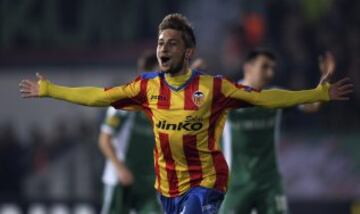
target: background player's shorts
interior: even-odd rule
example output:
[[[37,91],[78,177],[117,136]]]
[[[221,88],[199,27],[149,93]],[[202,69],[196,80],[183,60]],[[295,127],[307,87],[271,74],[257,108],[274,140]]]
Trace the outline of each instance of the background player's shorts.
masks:
[[[214,214],[218,213],[218,211],[224,198],[225,193],[212,189],[201,187],[192,187],[188,192],[183,195],[177,197],[171,198],[163,196],[159,194],[159,198],[160,200],[165,214]]]
[[[129,192],[128,191],[119,185],[104,185],[103,200],[102,205],[101,214],[106,214],[125,213],[129,213],[130,211],[129,202],[125,202],[128,197],[126,197],[126,192]]]
[[[131,187],[124,187],[120,185],[104,185],[104,193],[101,214],[128,214],[132,211],[136,211],[137,214],[156,214],[161,213],[160,210],[159,204],[157,200],[155,190],[154,193],[150,195],[149,194],[145,195],[139,195],[134,192],[134,188],[130,186]],[[150,188],[153,187],[149,184]]]
[[[220,213],[227,214],[235,214],[239,213],[244,214],[250,214],[255,209],[257,214],[284,214],[288,213],[287,206],[286,198],[284,194],[282,184],[280,180],[279,181],[261,185],[249,182],[248,184],[239,186],[232,186],[229,190],[227,194],[222,208]]]

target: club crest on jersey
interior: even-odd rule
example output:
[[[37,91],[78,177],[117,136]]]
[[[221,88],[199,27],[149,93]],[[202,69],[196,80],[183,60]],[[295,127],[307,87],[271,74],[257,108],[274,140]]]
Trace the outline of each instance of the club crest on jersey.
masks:
[[[205,96],[203,92],[199,91],[195,91],[193,94],[192,99],[193,99],[193,103],[197,106],[199,107],[203,104],[205,100]]]

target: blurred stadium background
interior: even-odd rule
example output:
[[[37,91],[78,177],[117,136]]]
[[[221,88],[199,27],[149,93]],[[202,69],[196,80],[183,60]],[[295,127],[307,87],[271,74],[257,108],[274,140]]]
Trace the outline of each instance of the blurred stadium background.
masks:
[[[279,149],[279,160],[285,180],[286,191],[289,198],[291,213],[296,214],[325,213],[330,214],[360,214],[360,1],[354,0],[200,0],[196,1],[138,0],[86,0],[0,0],[0,89],[1,100],[0,123],[0,214],[18,214],[22,213],[41,214],[47,213],[58,214],[87,214],[98,213],[101,195],[101,173],[104,160],[97,147],[98,130],[103,114],[103,109],[95,109],[47,100],[22,100],[18,92],[18,83],[21,79],[34,77],[34,72],[41,72],[58,83],[69,85],[88,85],[107,86],[126,82],[136,75],[136,58],[144,49],[155,49],[157,38],[157,26],[165,15],[172,12],[180,12],[186,15],[194,25],[198,41],[198,54],[209,63],[209,73],[219,73],[234,78],[240,78],[242,60],[247,51],[262,44],[274,49],[280,59],[274,84],[285,88],[296,89],[314,87],[319,77],[317,65],[319,55],[326,50],[332,50],[337,60],[337,77],[349,76],[356,85],[355,92],[349,102],[326,104],[319,113],[308,115],[293,109],[285,110]]]

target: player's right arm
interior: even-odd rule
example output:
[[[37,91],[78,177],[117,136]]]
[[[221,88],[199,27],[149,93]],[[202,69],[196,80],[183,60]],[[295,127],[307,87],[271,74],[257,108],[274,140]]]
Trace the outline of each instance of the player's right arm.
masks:
[[[109,108],[107,112],[105,120],[101,127],[101,131],[99,137],[99,146],[100,150],[105,157],[107,159],[111,161],[115,167],[117,171],[118,177],[121,184],[125,186],[131,185],[134,181],[133,175],[124,162],[117,157],[115,149],[113,143],[113,135],[115,132],[116,128],[120,126],[121,120],[116,114],[116,110],[113,108]]]
[[[131,99],[135,97],[140,93],[140,82],[139,78],[128,84],[116,87],[106,90],[102,88],[92,87],[78,87],[76,88],[60,86],[52,83],[41,75],[37,73],[36,75],[39,81],[27,80],[23,80],[19,85],[21,94],[23,98],[42,97],[49,97],[81,105],[102,107],[109,106],[115,102],[121,100],[127,99]]]

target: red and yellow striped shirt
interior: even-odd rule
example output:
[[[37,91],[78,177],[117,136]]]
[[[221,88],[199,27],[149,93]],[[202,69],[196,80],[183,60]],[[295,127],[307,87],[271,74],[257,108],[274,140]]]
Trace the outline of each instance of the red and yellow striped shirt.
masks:
[[[156,177],[155,188],[163,195],[169,197],[175,197],[184,193],[194,186],[200,186],[216,189],[220,191],[226,191],[228,179],[228,168],[219,146],[219,142],[228,110],[232,108],[238,108],[256,105],[267,107],[284,107],[303,103],[328,100],[328,85],[321,85],[312,90],[297,91],[273,90],[255,91],[248,87],[233,83],[219,76],[210,76],[193,70],[191,76],[181,87],[175,88],[167,83],[164,73],[147,73],[140,76],[129,84],[104,90],[89,87],[77,88],[69,88],[55,85],[45,81],[40,82],[41,96],[48,96],[84,105],[95,106],[104,106],[111,105],[117,108],[140,108],[146,113],[152,123],[155,136],[154,162]]]

